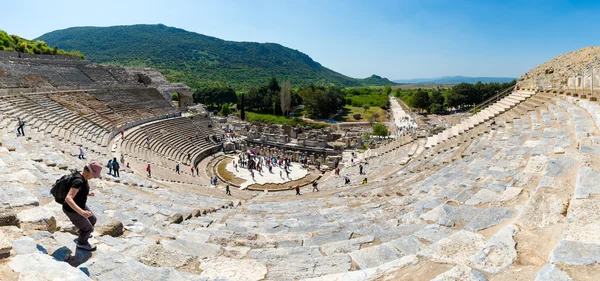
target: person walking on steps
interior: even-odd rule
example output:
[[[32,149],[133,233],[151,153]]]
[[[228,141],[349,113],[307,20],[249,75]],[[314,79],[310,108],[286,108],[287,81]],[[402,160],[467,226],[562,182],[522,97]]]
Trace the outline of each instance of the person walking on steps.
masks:
[[[94,161],[86,165],[81,173],[77,173],[70,178],[70,188],[62,206],[62,210],[78,230],[78,237],[76,240],[76,247],[80,249],[91,251],[97,249],[87,241],[94,229],[97,219],[86,205],[88,196],[94,196],[95,194],[91,191],[87,180],[94,178],[101,178],[102,165]]]
[[[180,174],[180,165],[181,164],[177,163],[175,169],[177,174]]]
[[[115,177],[120,177],[119,173],[120,165],[116,158],[117,157],[114,157],[112,162],[112,166],[113,174]]]
[[[314,181],[312,184],[313,188],[313,192],[317,191],[318,192],[319,190],[317,186],[317,184],[318,186],[317,181]]]
[[[150,177],[151,177],[151,168],[150,164],[147,164],[146,170],[147,172],[147,176]]]
[[[296,195],[302,195],[300,193],[300,189],[299,185],[296,185],[295,189],[296,191]]]
[[[229,184],[227,184],[225,190],[226,188],[226,193],[227,195],[231,195],[230,187]]]
[[[112,167],[113,167],[112,163],[112,159],[109,159],[108,164],[107,162],[107,167],[109,170],[108,174],[111,175],[112,175]]]
[[[79,147],[79,154],[78,158],[81,159],[85,159],[84,151],[82,147]]]
[[[18,116],[17,132],[17,136],[25,136],[24,131],[24,129],[25,121],[24,121],[19,117]]]

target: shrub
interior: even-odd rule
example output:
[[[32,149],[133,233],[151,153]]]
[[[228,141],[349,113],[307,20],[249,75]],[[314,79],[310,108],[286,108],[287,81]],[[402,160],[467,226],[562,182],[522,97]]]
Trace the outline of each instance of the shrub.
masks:
[[[362,114],[354,114],[353,117],[355,120],[360,120],[362,116],[360,115]]]
[[[229,104],[223,104],[221,108],[221,115],[224,116],[228,116],[231,112],[231,110]]]

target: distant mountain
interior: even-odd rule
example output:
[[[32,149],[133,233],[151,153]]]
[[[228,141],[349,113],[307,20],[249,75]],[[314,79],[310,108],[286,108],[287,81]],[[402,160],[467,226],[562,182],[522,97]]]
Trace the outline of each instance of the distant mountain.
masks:
[[[236,42],[228,41],[159,24],[104,27],[75,27],[50,32],[37,38],[51,45],[57,45],[66,50],[78,50],[85,54],[87,59],[99,63],[158,68],[170,81],[183,82],[193,87],[228,85],[238,89],[265,84],[274,76],[279,80],[290,80],[294,86],[312,84],[352,86],[390,85],[395,83],[377,76],[361,79],[351,78],[324,67],[304,53],[273,43]]]
[[[393,80],[393,82],[405,84],[450,84],[469,83],[473,84],[478,82],[487,83],[495,82],[500,83],[511,82],[512,80],[516,80],[516,78],[504,77],[477,77],[455,76],[445,76],[447,77],[427,78],[407,79]]]

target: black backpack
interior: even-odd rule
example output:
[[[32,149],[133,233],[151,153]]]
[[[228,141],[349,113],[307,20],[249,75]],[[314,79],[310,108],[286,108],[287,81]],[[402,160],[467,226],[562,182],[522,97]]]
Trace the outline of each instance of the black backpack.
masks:
[[[52,186],[50,193],[54,196],[55,202],[60,204],[64,204],[65,199],[72,185],[73,179],[77,177],[81,178],[81,174],[77,173],[71,173],[73,174],[64,175],[60,178],[56,180],[56,181]]]

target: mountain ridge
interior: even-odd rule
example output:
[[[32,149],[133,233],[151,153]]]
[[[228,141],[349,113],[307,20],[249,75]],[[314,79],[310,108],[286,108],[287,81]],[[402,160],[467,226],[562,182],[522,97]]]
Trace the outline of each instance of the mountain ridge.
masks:
[[[294,85],[306,85],[311,84],[347,86],[373,86],[394,85],[392,81],[375,75],[362,79],[352,78],[326,68],[306,54],[276,43],[263,43],[230,41],[159,24],[157,25],[128,25],[104,27],[74,27],[50,32],[36,38],[52,45],[57,45],[66,50],[77,50],[85,54],[87,59],[99,63],[158,68],[171,82],[183,82],[193,87],[214,86],[231,86],[237,89],[245,89],[267,83],[272,76],[280,80],[291,80]]]
[[[396,79],[391,81],[403,84],[451,84],[468,83],[473,84],[479,82],[486,83],[495,82],[500,83],[509,82],[518,78],[504,77],[475,77],[463,76],[457,75],[459,76],[448,76],[429,78],[402,79]]]

